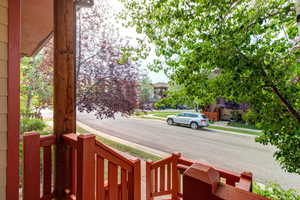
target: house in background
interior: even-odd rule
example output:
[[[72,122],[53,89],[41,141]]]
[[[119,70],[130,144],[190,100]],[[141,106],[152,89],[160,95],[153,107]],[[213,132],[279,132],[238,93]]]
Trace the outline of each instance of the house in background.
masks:
[[[152,84],[153,88],[153,98],[154,102],[155,102],[161,99],[166,97],[167,96],[166,93],[168,89],[169,88],[168,83],[158,82],[159,83],[154,83]]]
[[[207,113],[214,113],[214,115],[218,116],[212,121],[220,121],[218,120],[224,121],[228,121],[233,119],[239,116],[242,116],[246,111],[247,113],[248,105],[245,103],[243,103],[239,104],[235,102],[231,101],[226,101],[226,99],[224,98],[217,98],[215,104],[211,104],[204,109],[204,110],[208,115],[212,115]]]

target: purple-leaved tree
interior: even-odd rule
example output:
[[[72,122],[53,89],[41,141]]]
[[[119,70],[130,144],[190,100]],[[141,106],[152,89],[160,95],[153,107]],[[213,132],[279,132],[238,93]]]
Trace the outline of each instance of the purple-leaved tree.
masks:
[[[138,76],[138,64],[130,59],[129,55],[122,50],[130,48],[130,39],[120,35],[120,31],[117,24],[113,23],[113,9],[108,1],[104,0],[96,1],[92,8],[77,8],[77,36],[76,41],[77,45],[76,68],[77,102],[77,107],[79,111],[94,112],[97,117],[102,118],[113,118],[117,112],[127,116],[133,112],[137,104],[137,92],[136,92]],[[43,51],[44,53],[44,65],[53,66],[53,46],[51,40]]]

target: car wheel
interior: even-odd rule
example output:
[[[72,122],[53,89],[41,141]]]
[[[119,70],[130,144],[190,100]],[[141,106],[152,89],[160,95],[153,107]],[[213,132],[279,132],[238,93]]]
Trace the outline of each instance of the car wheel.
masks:
[[[174,123],[172,119],[168,119],[167,121],[168,125],[173,125]]]
[[[198,129],[198,124],[196,122],[192,122],[190,125],[191,128],[195,130]]]

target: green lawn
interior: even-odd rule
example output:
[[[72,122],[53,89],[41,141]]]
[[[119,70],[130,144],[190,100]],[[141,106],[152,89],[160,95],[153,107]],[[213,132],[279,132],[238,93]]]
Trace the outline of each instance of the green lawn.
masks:
[[[241,128],[245,128],[249,129],[260,130],[256,127],[254,126],[256,125],[249,125],[244,123],[238,122],[232,122],[228,123],[228,127],[229,126]]]
[[[162,117],[167,117],[169,115],[175,115],[181,113],[180,111],[178,112],[179,111],[168,112],[154,111],[149,111],[151,112],[147,112],[147,114],[152,114],[153,116]]]

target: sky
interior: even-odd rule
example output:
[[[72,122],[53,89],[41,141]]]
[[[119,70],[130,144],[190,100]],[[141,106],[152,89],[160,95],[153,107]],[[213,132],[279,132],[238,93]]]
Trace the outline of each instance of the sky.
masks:
[[[163,82],[167,83],[169,79],[168,78],[164,73],[165,72],[160,71],[159,73],[153,72],[150,71],[149,74],[149,76],[152,82],[155,83],[159,82]]]
[[[148,74],[152,82],[152,83],[163,82],[167,83],[169,80],[168,78],[163,71],[158,72],[153,72],[149,70],[147,70],[148,72]],[[112,23],[116,23],[122,33],[122,35],[124,34],[128,36],[133,37],[138,36],[138,35],[134,28],[126,28],[119,23],[114,19],[113,21],[115,21]],[[111,4],[115,12],[119,12],[121,11],[123,7],[121,3],[117,0],[110,0],[110,6]],[[150,61],[156,58],[155,57],[154,55],[148,55],[150,56],[146,59],[147,60],[141,63],[145,63],[141,65],[142,70],[145,69],[146,65],[152,62]]]

